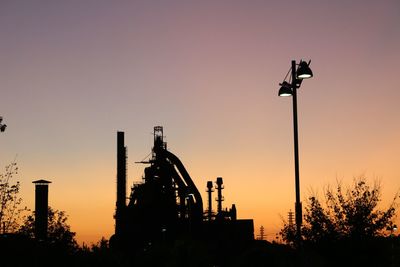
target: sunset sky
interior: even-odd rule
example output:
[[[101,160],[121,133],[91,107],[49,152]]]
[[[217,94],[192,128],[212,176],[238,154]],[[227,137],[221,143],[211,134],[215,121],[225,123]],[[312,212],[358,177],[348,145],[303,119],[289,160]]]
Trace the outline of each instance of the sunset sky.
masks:
[[[279,86],[290,67],[291,60],[312,60],[313,79],[305,80],[298,92],[301,200],[305,201],[308,195],[340,180],[349,185],[356,176],[365,175],[371,180],[380,179],[385,207],[400,188],[400,82],[400,1],[372,1],[368,0],[340,1],[233,1],[106,1],[96,0],[50,1],[29,1],[1,0],[0,8],[0,113],[8,127],[0,136],[0,170],[15,159],[20,168],[21,196],[28,207],[34,210],[34,180],[41,179],[51,180],[49,199],[52,208],[66,211],[79,242],[97,242],[102,236],[109,238],[114,230],[113,216],[116,198],[116,131],[124,130],[128,154],[128,186],[141,179],[144,165],[133,164],[151,153],[153,125],[162,125],[170,151],[180,158],[205,198],[206,180],[215,181],[218,175],[224,178],[225,208],[236,202],[239,218],[254,218],[256,234],[262,224],[270,240],[274,238],[295,201],[294,178],[292,99],[278,97]]]

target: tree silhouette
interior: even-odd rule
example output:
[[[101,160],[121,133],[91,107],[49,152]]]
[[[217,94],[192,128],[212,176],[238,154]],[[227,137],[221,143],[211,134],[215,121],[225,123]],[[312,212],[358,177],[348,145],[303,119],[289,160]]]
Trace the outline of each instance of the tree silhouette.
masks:
[[[47,242],[56,246],[62,249],[72,251],[76,250],[78,247],[77,240],[76,242],[75,237],[76,233],[71,231],[70,227],[67,222],[68,217],[64,211],[53,210],[50,206],[48,212],[48,229]],[[35,216],[33,211],[32,214],[27,216],[24,222],[20,228],[18,232],[29,237],[34,238],[35,228]]]
[[[364,176],[354,180],[353,186],[344,190],[342,184],[338,183],[335,189],[329,187],[324,191],[325,201],[323,204],[316,195],[310,196],[305,209],[304,224],[302,228],[302,236],[304,240],[314,243],[325,242],[331,242],[345,240],[361,241],[384,235],[384,230],[393,227],[393,218],[396,211],[398,194],[396,194],[390,206],[385,210],[378,210],[378,205],[381,200],[381,189],[379,183],[375,182],[372,187],[368,185]],[[293,234],[294,228],[285,223],[281,233],[283,240],[290,243],[293,242]]]
[[[3,117],[1,115],[0,117],[0,132],[4,132],[7,126],[6,124],[2,124]]]
[[[5,167],[5,172],[2,174],[0,174],[0,227],[2,233],[12,233],[17,231],[21,217],[23,211],[28,209],[26,208],[19,208],[23,199],[19,197],[20,185],[19,181],[13,182],[14,177],[18,174],[18,168],[16,162],[13,162]]]

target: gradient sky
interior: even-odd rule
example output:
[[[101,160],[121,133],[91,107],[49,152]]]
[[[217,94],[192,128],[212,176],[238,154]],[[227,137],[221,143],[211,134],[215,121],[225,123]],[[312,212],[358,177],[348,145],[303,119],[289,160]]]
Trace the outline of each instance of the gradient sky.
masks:
[[[207,180],[215,180],[218,175],[224,177],[226,208],[236,202],[239,218],[254,218],[256,230],[263,224],[271,241],[282,225],[281,219],[295,205],[294,183],[292,99],[277,97],[279,86],[290,67],[290,60],[311,59],[314,78],[303,82],[298,94],[301,196],[303,202],[312,191],[318,191],[339,179],[348,184],[358,175],[381,180],[384,204],[388,203],[400,187],[400,129],[399,84],[396,80],[400,70],[400,1],[255,1],[77,1],[29,1],[1,0],[0,6],[0,112],[9,128],[0,135],[0,169],[15,159],[19,163],[24,204],[34,210],[34,179],[47,179],[53,181],[50,187],[50,206],[69,213],[69,221],[80,242],[95,242],[102,236],[109,238],[114,229],[113,217],[116,192],[116,130],[125,130],[128,149],[129,185],[140,180],[144,165],[133,164],[150,153],[153,125],[163,125],[169,149],[181,159],[204,197]]]

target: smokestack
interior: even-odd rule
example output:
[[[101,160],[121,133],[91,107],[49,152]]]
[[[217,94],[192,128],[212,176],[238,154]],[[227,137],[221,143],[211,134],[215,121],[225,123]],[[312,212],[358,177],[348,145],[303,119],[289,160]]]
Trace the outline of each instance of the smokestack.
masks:
[[[222,177],[217,177],[217,182],[216,180],[217,188],[217,193],[218,193],[217,197],[217,201],[218,205],[217,208],[218,214],[220,214],[222,210],[222,201],[224,200],[222,194],[222,190],[224,187],[222,186],[223,182],[223,181]]]
[[[208,220],[211,221],[212,217],[212,192],[214,191],[213,189],[213,185],[212,181],[207,181],[207,185],[208,201]]]
[[[52,182],[43,180],[32,181],[35,185],[35,238],[38,240],[44,240],[47,238],[48,220],[48,184]]]
[[[234,204],[232,204],[232,209],[231,207],[230,214],[231,220],[236,221],[237,219],[237,214],[236,205]]]
[[[116,234],[120,234],[123,228],[124,214],[123,216],[126,206],[126,147],[124,143],[124,132],[119,131],[117,134],[117,190],[116,213]]]

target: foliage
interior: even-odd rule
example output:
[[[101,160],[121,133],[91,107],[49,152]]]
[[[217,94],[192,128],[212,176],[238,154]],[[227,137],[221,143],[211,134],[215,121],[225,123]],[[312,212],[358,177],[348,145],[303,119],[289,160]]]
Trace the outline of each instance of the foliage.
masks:
[[[77,240],[76,242],[75,237],[76,233],[71,231],[70,227],[67,222],[68,217],[64,211],[53,210],[50,206],[48,212],[48,231],[47,240],[49,243],[61,248],[72,251],[76,250],[78,247]],[[33,211],[32,214],[26,217],[24,222],[20,228],[18,232],[29,237],[34,238],[35,228],[35,215]]]
[[[289,244],[293,245],[296,239],[296,229],[295,225],[291,224],[290,224],[283,219],[284,224],[282,229],[281,229],[279,234],[281,235],[283,241]]]
[[[329,187],[324,191],[325,201],[323,204],[316,195],[310,196],[306,205],[305,210],[304,223],[302,229],[302,236],[304,240],[312,243],[329,242],[344,240],[349,240],[358,241],[371,239],[383,235],[385,229],[393,227],[393,219],[395,215],[397,203],[396,200],[398,196],[396,195],[389,207],[385,210],[378,209],[378,205],[381,200],[381,189],[379,183],[375,182],[373,186],[368,185],[364,176],[354,180],[353,186],[344,190],[342,184],[338,183],[335,189]],[[294,241],[294,230],[286,222],[281,232],[283,240],[290,243]]]
[[[90,249],[92,252],[96,252],[107,251],[109,248],[109,240],[103,237],[101,237],[101,238],[96,244],[92,244]]]
[[[19,208],[23,199],[19,197],[20,185],[19,181],[14,182],[13,184],[12,180],[18,173],[18,169],[17,164],[14,162],[5,167],[5,173],[0,175],[0,226],[3,232],[7,233],[11,233],[15,232],[18,228],[21,217],[23,211],[28,210],[25,208]]]

